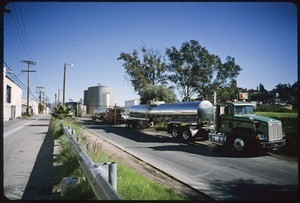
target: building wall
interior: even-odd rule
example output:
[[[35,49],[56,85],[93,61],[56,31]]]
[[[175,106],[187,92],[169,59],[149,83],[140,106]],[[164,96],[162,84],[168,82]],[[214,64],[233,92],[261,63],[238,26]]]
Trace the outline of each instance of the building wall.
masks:
[[[39,104],[39,102],[35,100],[31,100],[30,99],[29,104],[31,108],[31,115],[35,115],[39,114],[38,108]]]
[[[10,79],[7,77],[6,76],[6,71],[4,67],[4,72],[3,77],[4,75],[3,82],[3,105],[4,103],[3,115],[4,121],[8,121],[16,118],[20,118],[22,115],[22,88],[20,87]],[[10,88],[10,100],[11,101],[7,102],[7,93],[8,85]]]

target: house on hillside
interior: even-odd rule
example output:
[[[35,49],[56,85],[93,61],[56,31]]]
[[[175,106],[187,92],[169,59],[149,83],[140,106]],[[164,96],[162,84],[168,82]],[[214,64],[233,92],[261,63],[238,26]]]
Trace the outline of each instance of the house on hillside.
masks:
[[[10,78],[7,75],[7,71],[5,67],[3,67],[3,115],[4,121],[7,121],[12,120],[18,118],[22,116],[22,94],[23,92],[21,87],[17,84]]]

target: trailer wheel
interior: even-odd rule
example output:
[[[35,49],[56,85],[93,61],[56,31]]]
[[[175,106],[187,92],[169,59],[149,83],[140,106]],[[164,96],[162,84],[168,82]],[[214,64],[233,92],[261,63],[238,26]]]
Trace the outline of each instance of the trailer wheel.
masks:
[[[171,131],[171,134],[173,138],[178,139],[181,137],[180,134],[180,132],[178,128],[177,127],[173,127]]]
[[[182,136],[183,140],[186,141],[193,141],[193,137],[189,129],[187,128],[186,127],[183,131]]]

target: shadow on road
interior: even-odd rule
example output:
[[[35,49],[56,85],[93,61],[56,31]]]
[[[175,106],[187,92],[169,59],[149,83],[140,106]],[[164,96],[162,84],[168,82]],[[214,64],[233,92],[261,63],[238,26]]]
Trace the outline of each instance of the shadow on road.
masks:
[[[230,181],[217,180],[210,184],[211,189],[218,191],[221,195],[221,197],[223,193],[223,198],[237,200],[258,201],[277,202],[275,201],[286,202],[299,200],[298,188],[293,185],[284,185],[266,184],[262,184],[250,179],[239,179],[241,178]]]
[[[54,158],[53,160],[54,144],[54,139],[49,129],[45,137],[43,144],[42,144],[29,179],[22,197],[22,200],[57,200],[61,197],[59,192],[53,191],[53,185],[57,184],[59,181],[55,180],[55,167],[53,166]]]

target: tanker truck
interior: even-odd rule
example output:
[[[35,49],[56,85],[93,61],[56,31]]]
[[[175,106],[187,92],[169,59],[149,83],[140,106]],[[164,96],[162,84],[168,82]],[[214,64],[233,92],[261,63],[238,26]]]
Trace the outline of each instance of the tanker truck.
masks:
[[[204,101],[190,102],[166,103],[157,101],[148,103],[143,105],[135,105],[130,108],[129,116],[126,122],[126,126],[130,128],[140,128],[149,127],[151,123],[161,121],[167,123],[167,131],[174,138],[186,141],[195,141],[196,138],[201,137],[205,140],[225,146],[235,151],[242,152],[257,149],[278,149],[286,144],[285,135],[282,130],[282,125],[281,121],[267,117],[259,116],[255,115],[254,111],[254,107],[252,103],[242,102],[224,102],[213,105],[209,100],[202,100]]]

